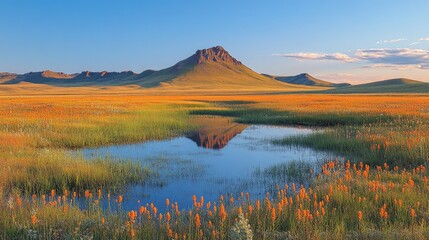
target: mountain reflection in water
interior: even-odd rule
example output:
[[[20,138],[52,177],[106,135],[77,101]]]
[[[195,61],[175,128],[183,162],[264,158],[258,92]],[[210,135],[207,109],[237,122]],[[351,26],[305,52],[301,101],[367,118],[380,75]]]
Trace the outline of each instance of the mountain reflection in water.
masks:
[[[229,141],[239,134],[249,126],[244,124],[235,123],[232,119],[223,117],[212,117],[202,116],[200,117],[195,117],[193,122],[199,127],[193,132],[185,136],[190,139],[196,143],[200,147],[208,148],[213,149],[221,149],[225,147]]]

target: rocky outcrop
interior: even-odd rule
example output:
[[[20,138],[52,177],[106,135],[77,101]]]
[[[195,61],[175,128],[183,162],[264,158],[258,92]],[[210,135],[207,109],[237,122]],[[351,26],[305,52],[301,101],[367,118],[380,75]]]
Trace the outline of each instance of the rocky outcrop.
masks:
[[[207,62],[222,62],[235,65],[242,65],[242,63],[230,55],[224,48],[220,46],[216,46],[211,48],[199,50],[196,51],[195,55],[198,60],[198,64],[201,64]]]
[[[48,70],[46,70],[41,73],[41,77],[47,78],[62,79],[69,79],[74,77],[74,75],[72,74],[68,74],[61,72],[56,72]]]

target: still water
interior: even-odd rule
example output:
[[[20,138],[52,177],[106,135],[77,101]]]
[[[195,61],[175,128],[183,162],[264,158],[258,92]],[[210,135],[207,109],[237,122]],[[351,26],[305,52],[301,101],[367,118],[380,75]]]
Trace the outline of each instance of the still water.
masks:
[[[253,199],[264,197],[267,192],[275,192],[276,183],[281,186],[292,181],[301,181],[301,185],[306,183],[287,174],[288,164],[292,163],[299,167],[313,166],[318,162],[332,157],[329,153],[320,152],[307,148],[285,147],[273,145],[270,140],[284,137],[310,133],[315,130],[295,127],[278,127],[262,125],[244,125],[235,123],[228,119],[222,118],[210,118],[201,120],[204,124],[197,130],[189,135],[162,141],[152,141],[143,143],[111,146],[81,150],[85,157],[108,157],[116,159],[129,159],[148,167],[152,173],[148,182],[143,185],[129,186],[124,194],[124,202],[123,207],[128,210],[136,208],[147,203],[153,203],[162,211],[165,204],[165,199],[169,198],[171,202],[178,202],[180,207],[185,209],[192,207],[192,196],[196,195],[198,199],[204,195],[205,202],[218,200],[220,195],[228,195],[239,197],[241,192],[249,192]],[[311,172],[306,167],[306,173]]]

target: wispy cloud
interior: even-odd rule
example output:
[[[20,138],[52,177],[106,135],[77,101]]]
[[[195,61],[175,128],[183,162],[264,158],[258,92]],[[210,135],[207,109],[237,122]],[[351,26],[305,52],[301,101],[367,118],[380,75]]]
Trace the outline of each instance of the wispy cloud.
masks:
[[[418,40],[423,41],[429,41],[429,37],[425,37],[427,38],[421,38]]]
[[[341,53],[334,53],[330,54],[324,53],[320,53],[302,52],[304,53],[300,53],[280,54],[273,54],[274,56],[278,56],[295,59],[296,60],[329,60],[333,61],[352,62],[357,60],[353,58],[348,55]]]
[[[398,66],[405,66],[414,65],[416,68],[427,69],[427,65],[429,64],[429,51],[420,49],[400,48],[402,49],[361,49],[356,51],[355,56],[360,59],[376,64],[380,64]]]
[[[401,65],[387,64],[371,64],[373,65],[368,65],[362,66],[362,68],[367,69],[381,69],[400,70],[404,70],[421,69],[427,69],[427,66],[422,65],[418,64]]]
[[[404,38],[399,38],[397,39],[381,40],[376,42],[376,44],[390,43],[394,43],[408,40]]]
[[[365,62],[370,64],[363,68],[387,68],[399,70],[410,69],[429,69],[429,51],[421,49],[403,48],[391,49],[382,48],[378,49],[358,49],[353,55],[349,55],[342,53],[335,53],[331,54],[321,53],[313,53],[309,52],[303,53],[277,54],[273,55],[290,58],[297,60],[327,60],[344,62],[348,63],[353,62]]]

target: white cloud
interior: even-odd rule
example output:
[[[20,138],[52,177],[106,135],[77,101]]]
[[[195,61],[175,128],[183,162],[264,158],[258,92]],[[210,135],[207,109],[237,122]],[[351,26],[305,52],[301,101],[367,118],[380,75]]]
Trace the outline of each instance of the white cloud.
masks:
[[[429,41],[429,37],[425,37],[427,38],[421,38],[418,40],[423,41]]]
[[[306,52],[304,53],[300,53],[280,54],[272,54],[275,56],[279,56],[288,58],[292,58],[296,60],[329,60],[347,62],[352,62],[357,60],[353,58],[348,55],[341,53],[334,53],[330,54],[322,53],[316,53]]]
[[[400,48],[402,49],[361,49],[356,51],[355,56],[360,59],[376,64],[394,65],[403,66],[410,65],[414,65],[418,68],[423,69],[427,69],[427,65],[429,64],[429,51],[420,49]]]
[[[376,42],[376,44],[390,43],[394,43],[408,40],[404,38],[398,38],[398,39],[382,40]]]
[[[273,54],[276,56],[280,56],[290,58],[297,60],[326,60],[346,62],[366,62],[371,64],[363,67],[366,68],[379,68],[404,69],[429,69],[429,51],[421,49],[403,48],[391,49],[382,48],[378,49],[357,49],[353,56],[341,53],[325,54],[327,53],[313,53],[309,52],[303,53],[277,54]]]
[[[422,69],[426,69],[423,65],[417,64],[402,65],[386,64],[374,64],[370,65],[366,65],[361,68],[370,69],[382,69],[399,70],[403,70]]]

